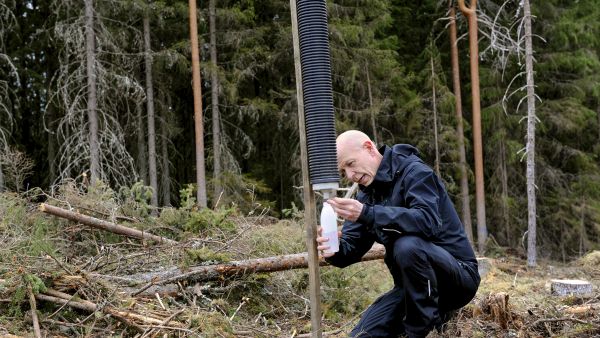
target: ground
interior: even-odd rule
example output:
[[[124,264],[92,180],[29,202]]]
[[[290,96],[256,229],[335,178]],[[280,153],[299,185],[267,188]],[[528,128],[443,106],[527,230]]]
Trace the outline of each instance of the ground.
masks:
[[[116,336],[139,337],[158,336],[245,337],[310,337],[310,302],[308,298],[308,275],[305,269],[214,279],[197,282],[185,280],[136,294],[143,286],[141,274],[176,267],[185,272],[192,266],[211,265],[221,262],[296,253],[306,250],[301,212],[293,211],[287,220],[276,220],[260,210],[242,213],[234,208],[214,210],[198,210],[191,206],[162,209],[159,218],[152,217],[143,203],[121,198],[107,188],[84,192],[63,187],[62,194],[44,199],[62,207],[177,240],[178,245],[168,246],[124,237],[74,222],[43,214],[38,210],[40,195],[0,194],[0,335],[33,336],[30,294],[34,295],[42,336],[80,336],[93,337]],[[540,258],[537,268],[529,268],[519,251],[496,247],[488,257],[491,267],[483,279],[476,298],[452,319],[443,333],[432,332],[429,337],[600,337],[600,251],[588,252],[578,259],[560,263]],[[325,336],[345,337],[370,303],[393,285],[383,261],[357,263],[345,269],[321,267],[322,324]],[[557,297],[550,294],[551,279],[584,279],[593,283],[593,294],[585,297]],[[61,305],[61,297],[77,304],[77,308]]]

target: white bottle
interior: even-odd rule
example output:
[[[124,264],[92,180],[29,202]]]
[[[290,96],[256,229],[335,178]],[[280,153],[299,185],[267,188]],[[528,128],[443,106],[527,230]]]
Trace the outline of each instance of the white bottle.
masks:
[[[320,222],[322,229],[322,237],[328,238],[328,242],[324,244],[329,246],[329,249],[325,250],[324,249],[324,253],[335,253],[339,251],[339,243],[337,225],[337,216],[335,212],[331,206],[326,202],[324,202],[320,218]]]

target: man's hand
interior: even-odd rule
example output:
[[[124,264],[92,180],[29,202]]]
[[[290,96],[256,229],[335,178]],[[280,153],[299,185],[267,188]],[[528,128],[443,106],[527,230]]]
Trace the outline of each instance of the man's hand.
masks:
[[[344,219],[349,221],[356,222],[361,214],[363,208],[363,204],[357,200],[353,199],[336,197],[328,200],[327,201],[333,208],[337,215]]]
[[[320,225],[318,228],[318,236],[316,239],[317,243],[317,247],[319,255],[325,258],[327,258],[332,256],[336,253],[324,253],[324,249],[325,251],[331,247],[326,243],[328,242],[328,238],[324,237],[322,237],[322,228]],[[341,231],[338,231],[338,237],[341,237]]]

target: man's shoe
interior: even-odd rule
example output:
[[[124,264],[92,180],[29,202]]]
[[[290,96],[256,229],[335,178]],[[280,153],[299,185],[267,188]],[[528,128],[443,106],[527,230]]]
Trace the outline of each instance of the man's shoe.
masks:
[[[458,312],[458,310],[449,310],[451,311],[440,313],[440,316],[439,321],[435,326],[435,328],[439,334],[443,333],[447,328],[447,324],[451,319],[455,318]]]

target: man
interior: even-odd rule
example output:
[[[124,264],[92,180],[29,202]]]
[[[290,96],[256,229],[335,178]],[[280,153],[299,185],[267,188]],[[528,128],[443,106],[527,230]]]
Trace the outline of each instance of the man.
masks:
[[[375,242],[383,244],[386,249],[385,262],[393,277],[395,287],[375,301],[364,313],[360,321],[351,333],[351,337],[397,337],[404,334],[411,338],[424,337],[434,328],[440,328],[454,311],[464,306],[475,296],[480,280],[475,256],[459,218],[442,182],[428,166],[418,157],[416,148],[403,144],[378,149],[366,134],[355,130],[342,133],[337,139],[338,167],[343,176],[359,184],[360,190],[357,199],[333,198],[327,201],[341,218],[345,219],[340,238],[340,251],[334,254],[323,254],[327,261],[336,267],[344,267],[359,261]],[[327,249],[327,239],[321,236],[319,227],[318,247],[320,251]]]

